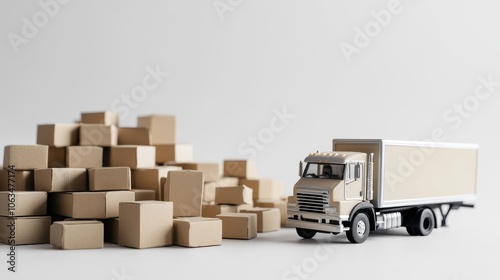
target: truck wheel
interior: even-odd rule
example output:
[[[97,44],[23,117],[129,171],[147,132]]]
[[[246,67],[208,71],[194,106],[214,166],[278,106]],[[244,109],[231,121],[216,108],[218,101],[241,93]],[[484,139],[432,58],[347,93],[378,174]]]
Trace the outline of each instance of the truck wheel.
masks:
[[[429,235],[432,231],[435,225],[435,221],[433,211],[428,208],[424,208],[426,209],[420,209],[417,213],[416,217],[416,221],[417,223],[413,229],[415,231],[416,235],[425,236]]]
[[[406,229],[409,235],[414,236],[420,235],[416,233],[413,226],[406,226]]]
[[[315,230],[300,228],[296,228],[296,231],[299,236],[305,239],[310,239],[314,237],[317,232]]]
[[[349,231],[346,232],[347,237],[350,242],[353,243],[363,243],[367,238],[369,234],[370,230],[370,223],[368,218],[366,214],[364,213],[358,213],[354,218],[351,223],[351,227]]]

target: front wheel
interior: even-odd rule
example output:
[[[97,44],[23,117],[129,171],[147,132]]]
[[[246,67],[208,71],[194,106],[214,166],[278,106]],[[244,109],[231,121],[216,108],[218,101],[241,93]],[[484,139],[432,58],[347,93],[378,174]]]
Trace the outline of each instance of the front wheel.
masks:
[[[296,231],[299,236],[305,239],[310,239],[314,237],[317,232],[315,230],[300,228],[296,228]]]
[[[370,223],[368,217],[365,213],[358,213],[354,218],[351,223],[351,227],[349,231],[346,232],[347,237],[350,242],[353,243],[363,243],[368,237],[370,230]]]

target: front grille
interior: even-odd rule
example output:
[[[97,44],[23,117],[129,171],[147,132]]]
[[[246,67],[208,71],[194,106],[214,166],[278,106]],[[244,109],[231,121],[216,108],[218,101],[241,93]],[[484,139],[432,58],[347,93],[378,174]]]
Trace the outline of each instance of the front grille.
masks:
[[[299,211],[317,213],[321,213],[325,214],[325,206],[328,206],[328,191],[322,191],[302,190],[298,190],[297,195],[297,204]]]

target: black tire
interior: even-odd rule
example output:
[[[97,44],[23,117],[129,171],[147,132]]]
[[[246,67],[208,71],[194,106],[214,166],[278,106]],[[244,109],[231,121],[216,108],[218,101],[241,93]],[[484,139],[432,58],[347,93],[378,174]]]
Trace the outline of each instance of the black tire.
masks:
[[[317,231],[309,229],[300,228],[296,228],[296,231],[299,236],[305,239],[310,239],[314,237],[317,232]]]
[[[368,237],[370,230],[370,222],[367,215],[364,213],[358,213],[353,219],[351,223],[351,227],[350,230],[346,232],[347,237],[350,242],[353,243],[363,243]]]
[[[418,235],[415,231],[413,226],[406,226],[406,229],[409,235],[414,236],[418,236]]]
[[[416,223],[413,229],[416,235],[425,236],[429,235],[432,231],[434,227],[436,222],[434,216],[434,214],[432,210],[428,208],[424,208],[417,211],[416,218]]]

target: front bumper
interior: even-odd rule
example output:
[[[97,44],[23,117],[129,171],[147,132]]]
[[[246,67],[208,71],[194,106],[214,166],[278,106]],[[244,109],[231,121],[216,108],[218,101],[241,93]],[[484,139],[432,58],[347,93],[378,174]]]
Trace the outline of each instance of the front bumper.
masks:
[[[342,224],[342,217],[336,217],[323,214],[317,214],[305,213],[297,211],[288,211],[289,216],[287,220],[287,226],[290,227],[309,229],[323,232],[334,233],[341,233],[350,229]]]

